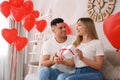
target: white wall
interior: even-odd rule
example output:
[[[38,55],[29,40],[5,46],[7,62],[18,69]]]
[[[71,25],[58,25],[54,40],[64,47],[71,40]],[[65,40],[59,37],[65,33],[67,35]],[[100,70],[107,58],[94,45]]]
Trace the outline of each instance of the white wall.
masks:
[[[74,29],[75,26],[73,25],[77,20],[78,18],[82,17],[86,17],[88,16],[87,11],[87,1],[89,0],[33,0],[35,8],[35,9],[39,10],[42,15],[46,14],[50,8],[51,10],[52,8],[52,18],[59,17],[63,18],[68,24],[72,26],[71,28]],[[95,22],[96,27],[97,31],[98,34],[100,39],[103,43],[105,50],[114,50],[115,52],[115,48],[113,48],[111,44],[109,42],[105,36],[103,32],[103,22]],[[116,3],[115,8],[112,14],[117,13],[119,10],[120,12],[120,7],[119,9],[120,3],[119,5],[120,1],[120,0],[116,0]]]

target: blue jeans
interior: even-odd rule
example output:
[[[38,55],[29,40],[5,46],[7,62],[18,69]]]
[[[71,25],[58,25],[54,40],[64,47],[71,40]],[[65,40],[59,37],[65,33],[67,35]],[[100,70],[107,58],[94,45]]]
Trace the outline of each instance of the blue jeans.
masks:
[[[59,74],[63,72],[60,72],[59,70],[47,67],[42,67],[44,68],[40,68],[39,73],[39,80],[56,80]]]
[[[74,74],[70,74],[62,73],[58,75],[57,80],[103,80],[103,76],[102,75],[99,71],[94,69],[90,67],[86,67],[82,68],[76,68],[76,72]]]

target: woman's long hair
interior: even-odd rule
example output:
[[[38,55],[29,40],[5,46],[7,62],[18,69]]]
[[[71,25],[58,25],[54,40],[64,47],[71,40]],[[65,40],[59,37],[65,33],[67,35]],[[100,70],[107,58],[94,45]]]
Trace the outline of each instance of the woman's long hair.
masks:
[[[87,32],[88,36],[92,39],[98,39],[97,33],[95,27],[95,25],[92,19],[90,18],[79,18],[77,22],[78,23],[80,21],[84,24],[87,30]],[[79,35],[78,35],[74,43],[72,44],[76,47],[80,44],[83,39],[83,37]]]

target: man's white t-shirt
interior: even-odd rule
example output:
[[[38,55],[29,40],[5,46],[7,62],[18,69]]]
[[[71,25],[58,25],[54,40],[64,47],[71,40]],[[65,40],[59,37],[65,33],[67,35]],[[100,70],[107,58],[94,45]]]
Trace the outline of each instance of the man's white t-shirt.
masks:
[[[74,40],[75,42],[75,37],[71,35],[69,35],[68,34],[67,39],[64,43],[58,43],[55,39],[54,37],[53,37],[49,39],[43,44],[42,51],[43,55],[50,55],[50,57],[51,59],[53,55],[60,50],[63,46],[67,46],[71,44],[73,44]],[[71,67],[59,64],[56,64],[51,67],[59,70],[59,71],[68,73],[72,73],[76,70],[72,67]]]
[[[91,60],[95,61],[95,57],[97,56],[104,55],[104,52],[103,47],[100,41],[99,40],[95,40],[95,39],[87,43],[81,43],[77,48],[81,50],[83,54],[83,56]],[[79,59],[77,55],[75,55],[74,58],[75,63],[75,67],[79,68],[87,66],[89,65],[87,65]]]

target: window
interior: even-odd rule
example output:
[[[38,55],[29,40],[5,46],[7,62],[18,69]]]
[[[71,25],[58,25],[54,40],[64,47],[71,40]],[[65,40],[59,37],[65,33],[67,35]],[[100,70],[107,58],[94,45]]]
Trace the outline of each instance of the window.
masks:
[[[2,36],[2,34],[0,33],[0,76],[0,80],[4,80],[5,76],[6,72],[5,74],[6,70],[5,72],[6,69],[4,68],[6,64],[6,62],[8,58],[7,59],[8,55],[8,45],[9,45]],[[7,28],[9,28],[9,20],[5,18],[1,12],[0,13],[0,32],[2,31],[2,29]],[[2,1],[4,0],[0,0],[0,4]]]

